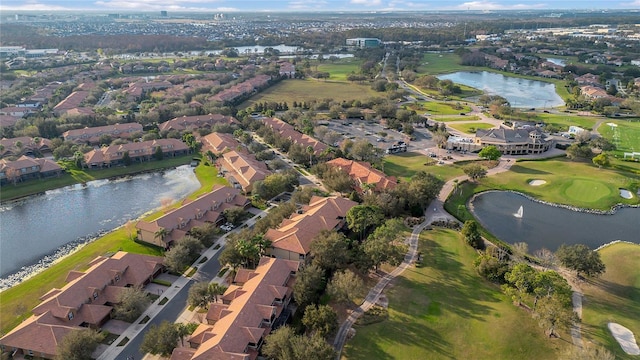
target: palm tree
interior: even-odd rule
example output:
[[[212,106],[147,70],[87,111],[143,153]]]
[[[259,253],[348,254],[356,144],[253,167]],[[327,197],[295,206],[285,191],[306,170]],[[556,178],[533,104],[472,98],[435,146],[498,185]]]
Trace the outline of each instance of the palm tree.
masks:
[[[181,345],[184,346],[184,337],[191,334],[188,326],[184,323],[177,323],[179,324],[175,324],[176,328],[176,330],[179,336],[181,341]]]
[[[313,164],[312,163],[313,158],[314,150],[312,146],[308,146],[306,149],[306,151],[309,155],[310,163],[309,163],[310,165],[308,166],[312,167]]]
[[[212,299],[216,302],[218,301],[218,296],[223,294],[227,291],[227,287],[216,282],[213,282],[209,284],[209,292]]]
[[[252,267],[253,263],[254,263],[255,259],[259,257],[259,249],[257,245],[250,240],[246,240],[242,239],[237,242],[236,247],[239,253],[243,259],[243,264],[248,267]]]
[[[454,179],[453,181],[454,189],[453,187],[454,195],[457,194],[459,187],[459,181],[458,179]]]
[[[155,232],[154,235],[154,239],[159,239],[162,241],[164,241],[164,239],[168,234],[169,233],[166,228],[161,228]]]

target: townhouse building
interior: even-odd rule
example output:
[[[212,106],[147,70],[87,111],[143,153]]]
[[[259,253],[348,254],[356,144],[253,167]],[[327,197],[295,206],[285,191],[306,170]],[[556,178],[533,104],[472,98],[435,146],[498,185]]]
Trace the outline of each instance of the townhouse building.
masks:
[[[342,158],[337,158],[327,162],[328,165],[335,167],[347,173],[352,180],[353,178],[355,185],[355,189],[359,194],[363,194],[367,192],[380,192],[386,190],[391,190],[397,186],[397,182],[396,177],[388,176],[381,171],[373,168],[369,163],[350,160]]]
[[[205,318],[206,322],[199,325],[188,340],[188,346],[175,348],[170,360],[193,360],[218,359],[253,360],[257,358],[265,337],[273,330],[284,324],[291,313],[290,303],[292,298],[292,289],[299,266],[299,262],[280,259],[263,257],[255,270],[241,269],[237,272],[233,282],[222,296],[219,302],[211,304]]]
[[[265,163],[257,160],[253,154],[243,151],[230,150],[226,152],[217,160],[216,164],[220,171],[233,187],[241,189],[246,193],[250,193],[255,182],[263,180],[272,173],[267,167]]]
[[[302,208],[299,212],[282,221],[278,228],[267,230],[264,237],[272,242],[271,247],[267,250],[267,254],[273,257],[290,260],[303,261],[308,258],[313,240],[322,230],[337,231],[343,229],[346,224],[346,215],[349,209],[359,204],[349,199],[335,196],[331,197],[323,197],[313,196],[308,205]]]
[[[10,354],[14,357],[29,356],[38,358],[53,359],[57,353],[56,349],[64,337],[71,332],[88,328],[99,329],[110,319],[114,304],[118,303],[119,294],[127,287],[142,287],[164,271],[163,258],[154,256],[128,253],[120,251],[109,257],[101,256],[93,260],[86,271],[70,271],[66,279],[66,285],[59,289],[54,288],[40,298],[42,302],[33,309],[33,315],[1,338],[0,343],[2,351]]]
[[[219,114],[209,114],[207,115],[183,116],[169,120],[158,125],[159,131],[168,131],[175,130],[180,132],[184,131],[195,130],[202,128],[210,128],[218,124],[226,124],[230,125],[237,124],[237,120],[233,117]]]
[[[239,207],[245,209],[250,206],[250,201],[245,197],[240,194],[240,190],[220,185],[215,185],[211,192],[202,195],[194,200],[187,199],[182,202],[181,206],[168,212],[159,218],[152,221],[148,221],[140,220],[136,225],[138,240],[165,248],[170,248],[174,243],[186,236],[193,227],[201,226],[207,223],[211,223],[217,225],[221,224],[224,220],[223,214],[224,210],[234,207]]]
[[[95,144],[99,143],[100,137],[104,135],[107,135],[113,138],[131,139],[132,134],[142,133],[143,129],[142,125],[138,123],[126,123],[124,124],[118,124],[95,127],[86,127],[82,129],[75,129],[66,131],[62,135],[65,141],[71,141],[80,143]]]
[[[281,136],[290,140],[294,143],[300,145],[304,148],[311,146],[313,149],[313,153],[317,156],[323,153],[328,147],[327,145],[312,137],[298,131],[291,125],[277,118],[261,118],[265,125],[281,135]]]
[[[95,168],[101,168],[121,165],[124,164],[124,155],[126,152],[132,162],[139,162],[154,161],[157,148],[160,148],[164,157],[174,157],[188,154],[190,150],[188,146],[179,139],[160,139],[109,146],[95,149],[90,151],[84,155],[84,166],[90,169]]]
[[[32,158],[24,155],[16,160],[12,161],[5,159],[0,159],[0,184],[15,183],[21,182],[32,179],[40,179],[50,177],[60,176],[64,170],[55,161],[44,158]]]

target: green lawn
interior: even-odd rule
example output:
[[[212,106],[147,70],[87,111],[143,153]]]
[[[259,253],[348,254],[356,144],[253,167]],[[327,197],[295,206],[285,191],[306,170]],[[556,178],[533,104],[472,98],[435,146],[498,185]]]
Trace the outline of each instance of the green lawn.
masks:
[[[624,152],[640,152],[640,120],[636,119],[634,121],[612,120],[609,119],[601,124],[598,129],[601,135],[616,144],[617,150],[615,155],[622,157]],[[608,125],[610,123],[618,125],[614,127]]]
[[[414,110],[418,113],[429,113],[433,115],[458,115],[461,113],[466,113],[471,111],[470,105],[469,107],[466,102],[459,102],[457,103],[447,102],[425,101],[423,102],[418,102],[408,105],[404,106],[409,109]]]
[[[359,100],[364,100],[373,97],[379,97],[383,95],[372,90],[370,86],[352,83],[316,80],[312,79],[290,79],[282,81],[275,85],[257,94],[250,99],[242,103],[239,108],[251,107],[255,102],[288,102],[290,106],[293,101],[300,102],[324,99],[332,99],[337,102]]]
[[[571,114],[563,113],[558,114],[554,113],[535,113],[534,115],[528,118],[528,120],[537,122],[542,121],[547,124],[551,124],[561,129],[566,131],[572,125],[581,127],[588,130],[592,130],[593,127],[596,123],[599,117],[587,116],[580,116]]]
[[[470,66],[460,65],[460,58],[458,55],[451,53],[444,53],[440,54],[434,53],[427,53],[423,55],[423,63],[418,67],[417,72],[421,74],[434,75],[462,71],[480,71],[479,68]]]
[[[448,126],[453,128],[461,132],[475,134],[476,130],[481,129],[490,129],[494,127],[494,125],[487,123],[482,122],[479,122],[475,123],[462,123],[464,124],[456,123],[448,124]]]
[[[471,115],[473,116],[437,116],[431,117],[432,120],[436,122],[447,122],[466,121],[473,121],[481,119],[475,115]]]
[[[83,270],[91,260],[99,256],[121,250],[136,253],[158,255],[162,255],[162,250],[156,247],[138,243],[131,240],[132,236],[135,232],[135,223],[132,222],[86,245],[74,253],[62,259],[42,272],[23,282],[4,291],[0,292],[0,332],[6,333],[30,315],[30,310],[39,303],[39,298],[53,287],[62,287],[69,271],[74,270]],[[207,166],[202,163],[196,169],[196,174],[201,184],[201,188],[188,197],[193,198],[211,190],[214,184],[227,184],[225,178],[219,178],[215,167]],[[164,213],[165,209],[154,213],[150,217],[158,217]],[[173,207],[179,205],[174,203]]]
[[[330,73],[330,80],[339,81],[347,81],[347,76],[352,73],[359,73],[362,60],[351,58],[347,58],[334,62],[336,63],[325,62],[317,66],[319,72],[326,72]]]
[[[597,343],[602,344],[615,353],[617,359],[637,359],[638,357],[625,354],[610,333],[607,327],[607,322],[616,322],[630,329],[635,335],[636,342],[640,342],[640,245],[624,243],[619,243],[604,248],[599,251],[602,259],[606,266],[606,271],[599,279],[591,280],[583,286],[584,295],[582,329],[583,336]]]
[[[569,342],[568,335],[563,334],[561,339],[550,340],[527,312],[516,307],[501,292],[498,286],[487,282],[477,275],[472,265],[477,253],[461,240],[457,232],[446,230],[433,230],[422,233],[419,248],[425,258],[421,267],[410,267],[385,291],[389,300],[389,318],[382,322],[364,326],[357,326],[355,337],[347,341],[343,354],[343,359],[355,360],[383,359],[557,359]]]
[[[635,193],[640,186],[640,175],[609,169],[599,169],[590,163],[568,161],[566,158],[557,158],[541,161],[520,161],[513,165],[509,171],[496,176],[484,178],[480,182],[483,188],[516,190],[542,200],[585,208],[608,209],[617,203],[632,204],[639,204],[640,202],[637,197],[629,200],[622,198],[619,194],[619,188],[625,188]],[[541,186],[530,186],[529,182],[536,179],[544,180],[548,183]]]
[[[421,170],[433,174],[444,181],[464,174],[460,165],[443,165],[445,166],[436,165],[436,161],[428,156],[415,152],[403,153],[385,156],[383,160],[384,164],[384,172],[388,175],[397,177],[399,179],[403,179],[407,181],[415,174]]]

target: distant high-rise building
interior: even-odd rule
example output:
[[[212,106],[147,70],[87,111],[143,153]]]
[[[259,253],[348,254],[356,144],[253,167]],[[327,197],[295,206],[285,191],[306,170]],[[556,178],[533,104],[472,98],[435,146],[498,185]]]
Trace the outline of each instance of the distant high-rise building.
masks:
[[[168,13],[167,15],[167,11],[160,11],[160,15],[163,17],[167,17]]]

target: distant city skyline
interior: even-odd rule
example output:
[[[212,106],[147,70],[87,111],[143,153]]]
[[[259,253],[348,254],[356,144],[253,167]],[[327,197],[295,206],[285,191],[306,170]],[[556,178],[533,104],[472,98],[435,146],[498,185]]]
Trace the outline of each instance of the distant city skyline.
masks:
[[[593,10],[640,9],[640,0],[560,0],[556,1],[544,0],[478,0],[474,1],[462,0],[445,1],[439,0],[88,0],[3,0],[0,6],[0,11],[61,11],[80,10],[105,11],[163,11],[172,12],[205,11],[217,12],[256,11],[274,12],[291,11],[353,11],[402,11],[457,10],[491,11],[506,10],[543,10],[566,9]]]

